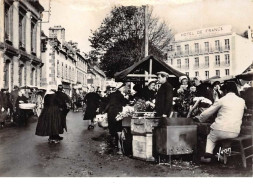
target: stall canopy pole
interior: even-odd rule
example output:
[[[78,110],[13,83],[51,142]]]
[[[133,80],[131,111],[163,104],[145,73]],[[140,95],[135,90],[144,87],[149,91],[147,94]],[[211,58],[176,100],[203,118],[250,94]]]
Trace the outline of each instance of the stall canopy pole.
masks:
[[[144,6],[144,12],[145,14],[144,19],[144,23],[145,31],[144,29],[145,44],[145,57],[149,56],[148,55],[148,19],[147,14],[148,10],[148,6],[146,6],[148,5]]]
[[[153,63],[152,65],[152,59],[150,59],[149,70],[149,79],[151,79],[152,71],[152,67]]]

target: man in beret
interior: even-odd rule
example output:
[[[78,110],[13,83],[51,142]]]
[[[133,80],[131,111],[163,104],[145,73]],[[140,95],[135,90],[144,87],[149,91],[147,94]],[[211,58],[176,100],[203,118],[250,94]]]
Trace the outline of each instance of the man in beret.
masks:
[[[157,93],[155,104],[155,110],[158,117],[169,117],[172,109],[173,95],[173,89],[172,85],[168,82],[169,74],[165,72],[162,71],[157,73],[158,77],[158,83],[162,84],[161,85]]]

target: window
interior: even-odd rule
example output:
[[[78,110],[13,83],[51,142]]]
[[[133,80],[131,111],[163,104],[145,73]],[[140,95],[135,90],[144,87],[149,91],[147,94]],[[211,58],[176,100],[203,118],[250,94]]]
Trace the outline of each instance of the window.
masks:
[[[36,41],[37,27],[36,23],[33,21],[31,23],[31,51],[34,53],[36,53]]]
[[[171,59],[171,65],[173,65],[173,59]],[[87,68],[85,66],[85,70],[87,73]]]
[[[205,56],[205,65],[208,66],[209,66],[209,56]]]
[[[185,60],[185,64],[186,68],[189,68],[189,58],[186,58]]]
[[[61,76],[60,75],[60,69],[59,60],[57,60],[57,77]]]
[[[71,67],[69,67],[69,72],[68,79],[71,80],[72,80],[72,74]]]
[[[64,78],[64,65],[62,61],[62,72],[61,77]]]
[[[66,64],[65,71],[65,79],[68,79],[68,68]]]
[[[36,83],[34,82],[35,76],[35,68],[32,68],[31,75],[31,83],[30,81],[31,85],[33,85]]]
[[[220,66],[220,57],[221,56],[217,55],[215,57],[215,64],[219,66]]]
[[[197,43],[195,43],[195,52],[198,53],[199,51],[199,44]]]
[[[177,46],[177,53],[181,53],[181,46]]]
[[[26,27],[25,29],[26,20],[25,13],[24,14],[21,10],[20,12],[19,17],[19,47],[21,47],[25,48],[25,35],[26,37],[25,31]]]
[[[189,72],[185,72],[186,75],[189,76]]]
[[[195,60],[195,66],[197,66],[198,68],[199,64],[199,57],[196,57]]]
[[[209,77],[209,71],[205,71],[205,76],[207,80]]]
[[[209,52],[209,42],[206,42],[204,43],[205,47],[205,52]]]
[[[178,59],[177,62],[177,67],[181,68],[181,59]]]
[[[230,46],[229,39],[225,39],[225,49],[229,50],[230,48]]]
[[[230,58],[229,54],[225,54],[225,64],[228,65],[230,64]]]
[[[196,78],[198,75],[199,77],[199,72],[197,70],[195,73]]]
[[[220,48],[220,44],[219,40],[216,40],[215,43],[215,50],[219,50]]]
[[[216,76],[220,76],[220,70],[216,70]]]
[[[187,45],[189,44],[185,45],[185,53],[188,54],[189,54],[189,45]]]
[[[24,85],[23,80],[24,75],[25,77],[24,72],[24,65],[22,65],[24,64],[20,65],[19,70],[19,85],[22,86]]]
[[[5,5],[4,9],[5,13],[4,18],[5,16],[4,21],[5,22],[4,25],[5,34],[4,37],[5,35],[5,40],[13,41],[12,40],[12,30],[13,28],[11,24],[12,24],[12,8],[6,3],[4,3],[4,7]]]
[[[225,74],[226,76],[230,75],[229,70],[230,69],[225,69]]]

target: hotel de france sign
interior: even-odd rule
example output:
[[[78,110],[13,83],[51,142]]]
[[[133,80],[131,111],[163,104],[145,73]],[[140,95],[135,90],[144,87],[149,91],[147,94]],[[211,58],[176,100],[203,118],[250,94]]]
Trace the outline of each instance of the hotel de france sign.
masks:
[[[212,27],[208,28],[200,29],[192,31],[182,32],[184,33],[179,33],[175,35],[175,41],[182,41],[196,39],[207,37],[219,36],[220,35],[231,34],[232,32],[232,26],[230,25],[224,25],[222,26]]]

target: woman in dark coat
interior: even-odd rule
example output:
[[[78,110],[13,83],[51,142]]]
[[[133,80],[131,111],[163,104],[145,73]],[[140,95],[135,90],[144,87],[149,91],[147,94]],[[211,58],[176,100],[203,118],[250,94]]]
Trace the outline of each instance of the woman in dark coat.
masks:
[[[84,103],[86,104],[86,109],[83,120],[91,120],[91,125],[89,125],[88,129],[93,129],[94,127],[94,119],[96,115],[96,112],[99,107],[99,105],[101,97],[96,93],[94,88],[91,88],[90,92],[86,95],[84,99]]]
[[[19,108],[19,104],[24,103],[28,103],[28,98],[24,95],[24,91],[23,89],[19,89],[18,94],[18,96],[16,100],[15,107],[16,112],[15,114],[16,122],[17,122],[19,126],[23,124],[26,125],[27,123],[27,110],[24,110]]]
[[[161,85],[157,93],[156,99],[155,106],[156,115],[159,117],[169,117],[172,109],[173,95],[173,88],[171,84],[167,81],[167,79],[169,76],[169,74],[165,72],[158,72],[158,82],[162,84]]]
[[[51,143],[59,143],[59,134],[63,134],[63,125],[61,117],[61,114],[56,95],[53,91],[47,90],[47,92],[44,98],[44,106],[40,115],[38,119],[38,121],[35,134],[39,136],[49,136],[49,140],[47,140]]]
[[[126,105],[127,101],[119,90],[114,87],[113,88],[114,92],[111,93],[108,98],[109,98],[109,100],[104,112],[107,112],[108,114],[108,125],[109,131],[113,139],[115,139],[115,141],[117,144],[119,150],[118,153],[121,154],[122,154],[122,152],[119,137],[121,136],[122,128],[122,122],[121,120],[119,121],[116,120],[116,116],[120,113],[118,112],[122,112],[124,106]]]

